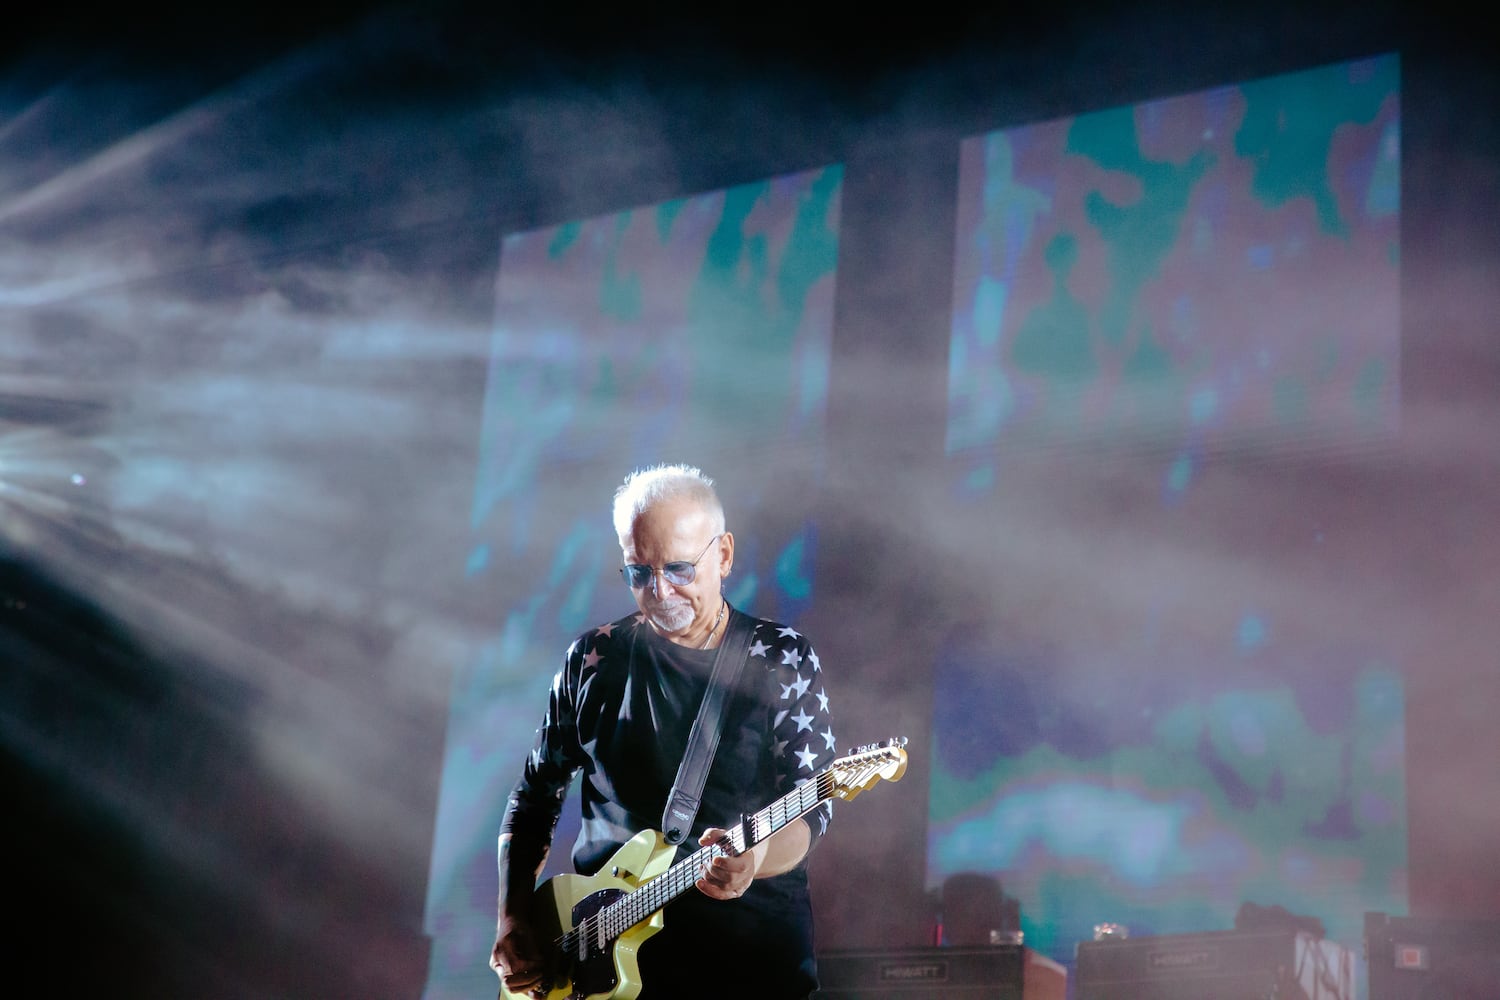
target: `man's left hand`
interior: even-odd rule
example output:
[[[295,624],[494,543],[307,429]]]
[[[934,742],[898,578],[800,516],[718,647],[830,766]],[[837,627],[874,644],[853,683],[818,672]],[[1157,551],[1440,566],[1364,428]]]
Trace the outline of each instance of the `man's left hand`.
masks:
[[[736,856],[721,856],[714,859],[702,872],[695,885],[698,889],[711,898],[723,900],[735,899],[743,895],[755,877],[763,860],[765,847],[763,842],[750,850]],[[711,846],[727,836],[727,831],[719,828],[708,828],[699,839],[700,846]]]

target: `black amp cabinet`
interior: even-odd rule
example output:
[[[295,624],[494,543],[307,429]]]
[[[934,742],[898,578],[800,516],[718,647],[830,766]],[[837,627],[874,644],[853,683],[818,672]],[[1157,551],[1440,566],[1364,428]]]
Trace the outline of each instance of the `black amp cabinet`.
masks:
[[[1500,920],[1473,920],[1397,917],[1371,911],[1365,914],[1365,949],[1368,972],[1369,1000],[1492,1000],[1500,996]]]
[[[1077,947],[1075,1000],[1295,1000],[1305,997],[1295,978],[1297,952],[1296,931],[1272,931],[1228,931],[1081,942]]]
[[[1061,965],[1020,945],[930,947],[884,950],[829,951],[817,956],[822,989],[814,994],[815,1000],[1066,1000],[1067,972]]]

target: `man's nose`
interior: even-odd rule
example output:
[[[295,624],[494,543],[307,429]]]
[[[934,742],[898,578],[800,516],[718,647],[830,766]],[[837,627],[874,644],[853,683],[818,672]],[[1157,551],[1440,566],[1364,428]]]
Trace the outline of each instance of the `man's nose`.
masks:
[[[666,579],[664,569],[653,569],[651,587],[653,595],[658,599],[662,599],[664,594],[672,585]]]

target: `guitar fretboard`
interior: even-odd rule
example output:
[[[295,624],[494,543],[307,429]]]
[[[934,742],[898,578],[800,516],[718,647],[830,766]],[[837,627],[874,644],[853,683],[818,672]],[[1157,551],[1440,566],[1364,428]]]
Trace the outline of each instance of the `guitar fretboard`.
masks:
[[[738,855],[762,842],[839,793],[839,788],[858,788],[898,757],[904,761],[904,752],[897,747],[890,750],[867,750],[854,757],[838,761],[763,809],[737,823],[719,842],[701,848],[657,877],[621,897],[580,922],[557,942],[560,951],[580,961],[606,950],[617,937],[648,918],[695,885],[705,868],[718,858]]]
[[[814,809],[833,795],[833,775],[826,770],[732,828],[721,842],[701,848],[637,890],[622,897],[595,915],[599,926],[590,929],[591,944],[598,949],[636,924],[644,920],[695,885],[703,870],[717,858],[741,854]]]

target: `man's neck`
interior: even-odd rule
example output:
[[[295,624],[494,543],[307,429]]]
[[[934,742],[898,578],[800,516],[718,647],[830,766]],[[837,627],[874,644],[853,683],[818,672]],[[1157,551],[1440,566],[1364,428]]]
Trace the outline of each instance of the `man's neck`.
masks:
[[[674,634],[663,632],[659,626],[648,618],[648,624],[658,635],[676,644],[692,648],[703,649],[715,648],[722,639],[727,612],[727,602],[721,597],[717,610],[714,615],[701,620],[695,619],[688,628],[679,633]]]

